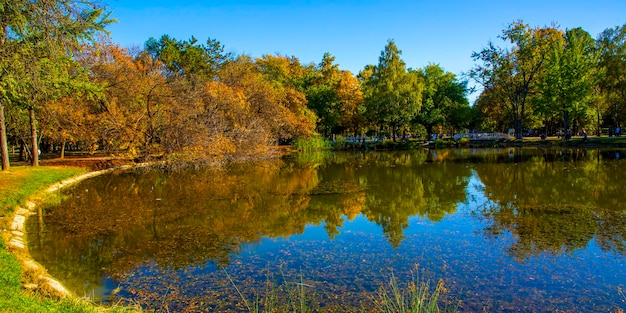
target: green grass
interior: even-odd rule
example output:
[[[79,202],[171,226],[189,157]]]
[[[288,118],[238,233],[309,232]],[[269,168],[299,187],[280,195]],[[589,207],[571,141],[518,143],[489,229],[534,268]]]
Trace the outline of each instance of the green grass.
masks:
[[[85,172],[85,169],[72,167],[37,167],[24,166],[20,167],[13,167],[8,171],[4,171],[0,172],[0,215],[11,213],[16,206],[24,204],[27,198],[33,196],[39,191],[50,185],[79,174]]]
[[[300,151],[310,151],[329,150],[333,148],[329,140],[324,138],[320,136],[314,136],[308,139],[298,138],[293,142],[293,148]]]
[[[35,292],[28,291],[22,287],[22,268],[15,256],[8,252],[3,238],[0,238],[0,312],[101,312],[103,308],[79,299],[70,299],[58,300],[45,297]],[[1,225],[6,225],[16,206],[24,204],[29,198],[36,197],[40,200],[49,200],[41,196],[41,192],[47,187],[52,184],[82,173],[87,170],[74,167],[13,167],[8,171],[0,171],[0,215]],[[115,307],[111,311],[122,312],[127,312],[129,309]]]

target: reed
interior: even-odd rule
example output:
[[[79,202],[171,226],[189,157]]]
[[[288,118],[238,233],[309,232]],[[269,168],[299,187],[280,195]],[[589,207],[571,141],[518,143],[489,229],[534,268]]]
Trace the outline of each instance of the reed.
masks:
[[[444,285],[444,281],[440,279],[432,291],[429,281],[424,281],[419,278],[418,271],[415,271],[412,279],[406,288],[400,287],[397,280],[393,274],[387,286],[382,285],[378,291],[377,295],[374,300],[374,304],[376,312],[387,313],[427,313],[458,312],[459,301],[448,301],[445,298],[447,291]]]
[[[293,144],[293,149],[301,151],[313,151],[328,150],[332,149],[332,145],[330,141],[320,136],[314,136],[308,139],[300,138],[296,139]]]

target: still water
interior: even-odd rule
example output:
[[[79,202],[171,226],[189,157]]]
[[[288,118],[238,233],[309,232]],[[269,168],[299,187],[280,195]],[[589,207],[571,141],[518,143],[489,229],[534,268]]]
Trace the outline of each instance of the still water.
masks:
[[[626,153],[622,150],[512,148],[508,149],[467,149],[297,154],[275,161],[233,166],[227,169],[171,173],[151,172],[122,172],[94,178],[63,191],[62,203],[46,209],[43,217],[28,219],[30,254],[75,293],[107,301],[137,303],[148,309],[167,311],[247,311],[236,286],[249,301],[262,297],[265,291],[292,284],[303,286],[313,310],[352,312],[370,309],[377,290],[393,276],[405,285],[416,275],[433,286],[443,278],[449,300],[461,299],[461,312],[609,312],[626,307],[621,289],[626,283]]]

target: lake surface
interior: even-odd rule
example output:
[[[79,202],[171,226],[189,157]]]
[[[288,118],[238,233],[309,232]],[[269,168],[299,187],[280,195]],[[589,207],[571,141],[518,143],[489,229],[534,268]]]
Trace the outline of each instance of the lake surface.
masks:
[[[122,172],[90,179],[63,191],[64,200],[28,221],[29,247],[34,258],[78,295],[89,295],[104,301],[137,303],[158,311],[247,311],[237,289],[250,301],[263,296],[264,292],[299,283],[304,288],[311,307],[319,311],[354,312],[371,308],[377,290],[394,276],[404,286],[417,274],[422,281],[444,281],[448,300],[461,300],[460,312],[612,312],[617,308],[626,309],[625,298],[619,291],[626,283],[626,154],[625,150],[512,148],[508,149],[467,149],[297,154],[279,160],[234,166],[227,169],[179,172]]]

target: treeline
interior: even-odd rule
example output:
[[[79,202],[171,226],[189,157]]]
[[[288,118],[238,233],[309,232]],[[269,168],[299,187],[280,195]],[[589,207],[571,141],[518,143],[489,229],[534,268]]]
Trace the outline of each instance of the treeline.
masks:
[[[514,125],[519,134],[528,127],[551,129],[564,120],[566,130],[571,119],[575,128],[621,124],[624,107],[624,27],[606,30],[596,42],[581,28],[562,32],[556,28],[532,28],[518,21],[503,32],[503,39],[510,41],[509,48],[499,48],[492,44],[474,56],[478,63],[465,79],[460,79],[437,64],[430,64],[418,69],[407,68],[394,41],[388,42],[375,65],[368,65],[356,75],[340,68],[330,53],[324,54],[319,64],[303,64],[295,57],[268,55],[256,58],[228,53],[220,42],[214,39],[201,42],[194,38],[182,40],[166,36],[148,39],[142,49],[129,50],[112,43],[106,36],[106,27],[111,21],[105,11],[94,2],[73,0],[11,0],[0,8],[2,26],[0,36],[0,132],[3,170],[9,168],[8,147],[18,147],[21,157],[29,157],[33,165],[37,165],[39,151],[59,151],[62,157],[67,144],[91,150],[100,149],[140,160],[163,159],[171,162],[202,163],[257,156],[269,153],[273,145],[290,143],[296,138],[308,139],[314,136],[382,134],[393,139],[410,134],[428,136],[434,132],[457,132],[468,128],[503,131]],[[467,98],[469,77],[485,87],[475,106],[470,106]]]
[[[469,74],[483,89],[474,107],[478,111],[483,129],[502,130],[513,127],[519,139],[526,130],[536,130],[549,135],[561,129],[564,133],[574,134],[584,131],[599,134],[604,127],[613,135],[624,124],[626,116],[626,25],[606,29],[595,38],[581,28],[562,30],[554,26],[533,28],[521,21],[517,21],[510,24],[500,35],[505,47],[499,47],[492,43],[482,50],[472,54],[476,64]]]

